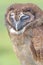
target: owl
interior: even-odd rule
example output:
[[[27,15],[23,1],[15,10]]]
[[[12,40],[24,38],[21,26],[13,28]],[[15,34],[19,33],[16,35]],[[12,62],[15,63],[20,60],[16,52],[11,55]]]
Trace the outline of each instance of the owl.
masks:
[[[8,33],[10,38],[13,43],[12,44],[14,51],[20,61],[21,65],[43,65],[43,12],[37,5],[30,3],[26,3],[28,4],[14,4],[8,7],[8,8],[5,15],[5,22]]]

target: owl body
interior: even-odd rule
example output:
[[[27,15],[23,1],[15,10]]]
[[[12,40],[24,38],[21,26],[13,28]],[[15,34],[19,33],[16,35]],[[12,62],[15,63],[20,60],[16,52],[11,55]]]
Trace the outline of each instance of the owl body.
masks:
[[[6,13],[5,20],[6,18],[6,25],[10,38],[11,39],[13,43],[13,47],[14,51],[19,59],[21,63],[21,65],[43,65],[43,12],[40,8],[33,4],[29,4],[31,3],[27,4],[16,4],[9,7]]]
[[[20,60],[22,65],[28,65],[28,64],[32,64],[32,62],[33,62],[34,65],[34,59],[32,58],[32,54],[30,49],[30,44],[31,44],[31,37],[32,37],[32,34],[31,33],[32,33],[32,29],[28,30],[26,32],[21,35],[15,35],[13,34],[13,35],[12,34],[10,35],[11,36],[11,39],[13,41],[13,49],[14,49],[14,51]],[[30,35],[28,36],[28,35]],[[31,62],[31,61],[33,61]],[[29,36],[30,36],[30,37]]]

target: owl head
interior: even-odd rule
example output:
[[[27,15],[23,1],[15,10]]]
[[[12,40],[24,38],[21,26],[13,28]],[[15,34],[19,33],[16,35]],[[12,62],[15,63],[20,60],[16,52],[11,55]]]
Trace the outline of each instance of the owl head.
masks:
[[[36,19],[37,19],[41,16],[40,12],[41,14],[41,9],[40,8],[33,4],[29,3],[30,4],[14,4],[10,6],[7,10],[5,17],[6,22],[5,22],[8,30],[10,30],[8,31],[14,34],[20,34],[24,32],[25,32],[26,29],[30,29],[28,28],[30,27],[34,24],[36,23]]]

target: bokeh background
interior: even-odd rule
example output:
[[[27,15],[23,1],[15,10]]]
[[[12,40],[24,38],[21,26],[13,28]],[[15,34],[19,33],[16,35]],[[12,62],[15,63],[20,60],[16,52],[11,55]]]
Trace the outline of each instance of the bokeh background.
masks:
[[[0,0],[0,65],[20,65],[20,63],[17,57],[16,56],[16,55],[13,51],[12,44],[8,35],[5,25],[5,12],[8,6],[15,3],[33,3],[37,5],[43,10],[43,0]]]

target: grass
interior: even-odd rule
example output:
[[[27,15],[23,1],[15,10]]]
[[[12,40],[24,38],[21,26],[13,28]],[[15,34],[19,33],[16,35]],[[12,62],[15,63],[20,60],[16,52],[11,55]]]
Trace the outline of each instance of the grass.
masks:
[[[0,0],[0,65],[20,65],[20,63],[18,59],[13,51],[12,44],[9,38],[6,28],[4,23],[5,19],[4,20],[5,12],[8,6],[14,3],[33,3],[37,5],[42,9],[43,9],[43,0]]]

